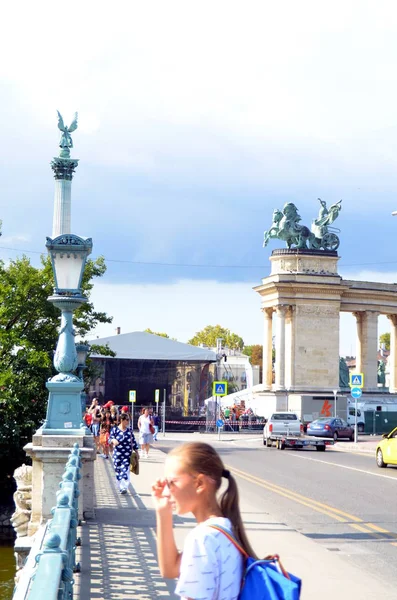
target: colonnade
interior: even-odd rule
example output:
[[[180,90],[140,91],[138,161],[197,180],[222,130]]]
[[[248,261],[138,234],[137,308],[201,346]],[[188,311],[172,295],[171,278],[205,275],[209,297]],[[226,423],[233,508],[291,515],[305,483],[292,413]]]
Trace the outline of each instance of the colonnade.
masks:
[[[294,305],[280,304],[270,308],[263,308],[264,322],[263,367],[262,383],[270,390],[274,391],[287,389],[294,390],[295,384],[292,366],[294,359],[294,340],[295,330],[293,325]],[[368,310],[356,310],[352,312],[356,319],[357,328],[356,351],[356,367],[355,371],[364,373],[364,391],[373,392],[378,390],[377,380],[378,376],[378,316],[384,311]],[[390,345],[390,353],[388,364],[390,374],[389,393],[397,393],[397,314],[387,314],[391,326]],[[273,338],[273,316],[275,312],[277,316],[275,331],[275,380],[273,385],[272,360]],[[319,341],[327,352],[327,338]],[[299,333],[300,343],[304,340],[304,334]],[[339,354],[333,358],[338,362],[339,369]],[[336,387],[339,387],[339,382],[335,382]]]

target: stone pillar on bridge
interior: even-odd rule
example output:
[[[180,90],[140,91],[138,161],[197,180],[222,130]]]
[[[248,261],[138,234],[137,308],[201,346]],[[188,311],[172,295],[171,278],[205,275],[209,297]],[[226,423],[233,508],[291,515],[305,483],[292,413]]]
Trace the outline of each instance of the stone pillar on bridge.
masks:
[[[56,504],[56,495],[59,490],[59,483],[62,479],[67,461],[74,444],[78,443],[81,450],[82,470],[82,479],[80,483],[79,514],[80,519],[91,519],[95,517],[94,506],[94,461],[96,457],[93,435],[84,435],[83,431],[81,436],[71,435],[41,435],[40,430],[33,435],[32,441],[23,448],[32,461],[32,510],[28,530],[28,536],[33,535],[42,523],[52,518],[51,510]]]
[[[264,332],[263,355],[262,379],[262,383],[266,386],[266,389],[270,390],[272,386],[272,335],[273,313],[273,309],[267,309],[263,309],[264,321]]]
[[[397,393],[397,314],[393,314],[387,316],[390,321],[391,326],[390,335],[390,353],[388,361],[389,369],[389,393]]]
[[[378,363],[377,365],[378,342],[378,320],[379,312],[370,310],[358,311],[354,313],[357,323],[357,343],[356,372],[360,372],[364,373],[364,391],[370,392],[378,391],[377,381]]]

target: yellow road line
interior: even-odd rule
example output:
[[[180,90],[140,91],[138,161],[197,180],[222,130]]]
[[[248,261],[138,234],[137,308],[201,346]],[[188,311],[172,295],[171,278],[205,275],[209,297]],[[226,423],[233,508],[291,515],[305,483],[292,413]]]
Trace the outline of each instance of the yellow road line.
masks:
[[[275,489],[271,486],[264,483],[260,481],[255,481],[250,477],[240,473],[236,473],[238,477],[245,479],[250,482],[260,486],[270,491],[274,492],[291,500],[291,499],[305,506],[306,506],[333,518],[343,523],[349,522],[344,518],[340,517],[335,514],[320,508],[316,507],[310,502],[308,502],[294,498],[291,498],[291,495],[287,491],[285,492]],[[228,469],[233,471],[229,466]]]
[[[254,475],[248,474],[230,465],[225,465],[229,470],[237,476],[286,498],[308,507],[316,511],[326,515],[357,530],[368,534],[377,539],[396,539],[397,535],[372,523],[366,523],[361,519],[355,516],[315,500],[311,498],[297,493],[278,485],[267,481]],[[390,545],[397,545],[397,542]],[[348,522],[353,520],[353,523]],[[385,538],[386,535],[390,537]]]
[[[300,494],[293,491],[250,474],[247,474],[240,470],[230,466],[227,468],[232,471],[241,476],[246,475],[256,482],[265,484],[273,488],[277,493],[278,491],[287,493],[289,497],[292,497],[298,501],[302,500],[307,502],[329,512],[335,513],[344,517],[345,519],[354,521],[358,523],[364,522],[360,518],[315,500],[309,497]]]

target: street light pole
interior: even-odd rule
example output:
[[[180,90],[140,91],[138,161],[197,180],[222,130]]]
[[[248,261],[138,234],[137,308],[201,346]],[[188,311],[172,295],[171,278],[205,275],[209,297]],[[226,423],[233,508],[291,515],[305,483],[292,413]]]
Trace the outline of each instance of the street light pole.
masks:
[[[82,294],[82,279],[87,258],[92,249],[92,242],[90,238],[84,239],[72,234],[64,234],[53,239],[47,238],[46,245],[51,258],[55,283],[54,294],[47,300],[61,310],[61,327],[54,358],[54,367],[59,372],[46,383],[49,394],[46,418],[42,427],[42,435],[74,435],[88,432],[82,419],[81,393],[84,386],[82,379],[73,373],[79,367],[75,341],[75,332],[73,328],[73,312],[88,300]]]
[[[337,415],[337,396],[338,390],[333,389],[334,401],[334,416],[336,419]]]

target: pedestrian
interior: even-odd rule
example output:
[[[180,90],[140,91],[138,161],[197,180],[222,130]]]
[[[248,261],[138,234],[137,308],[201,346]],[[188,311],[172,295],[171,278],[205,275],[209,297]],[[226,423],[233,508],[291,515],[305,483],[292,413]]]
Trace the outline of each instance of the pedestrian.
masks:
[[[154,431],[153,437],[153,441],[158,441],[157,438],[158,433],[159,429],[160,421],[159,417],[157,413],[155,413],[152,415]]]
[[[220,457],[213,447],[203,442],[185,443],[173,449],[167,456],[165,466],[165,478],[157,480],[152,486],[152,494],[157,520],[157,548],[160,571],[164,578],[178,578],[175,593],[183,599],[236,600],[239,594],[243,570],[243,556],[226,536],[211,526],[220,526],[231,532],[249,555],[255,557],[246,535],[240,514],[238,488],[235,480],[229,471],[225,469]],[[179,516],[192,512],[198,524],[187,536],[182,553],[178,552],[173,533],[173,507]],[[227,480],[227,488],[218,500],[217,494],[224,479]]]
[[[118,407],[115,405],[113,403],[110,409],[111,414],[114,424],[119,424],[119,418]]]
[[[83,419],[87,427],[91,429],[92,419],[92,415],[89,411],[89,408],[86,408],[85,413]]]
[[[149,454],[150,444],[154,430],[153,420],[149,413],[149,409],[144,407],[143,411],[138,420],[138,427],[140,434],[140,443],[142,450],[142,458],[148,458]]]
[[[101,418],[100,425],[100,436],[99,436],[101,451],[103,452],[99,455],[103,458],[108,459],[109,457],[109,440],[111,429],[113,428],[114,424],[111,414],[109,409],[106,409],[104,414]]]
[[[129,482],[129,469],[132,450],[138,450],[138,446],[131,428],[129,416],[127,413],[123,413],[120,417],[120,425],[113,427],[110,433],[109,442],[114,448],[112,457],[117,480],[119,484],[119,489],[121,494],[126,494]]]
[[[101,409],[97,398],[93,398],[89,411],[92,416],[91,430],[93,434],[94,438],[95,445],[97,453],[101,452],[100,451],[100,443],[99,439],[100,431]]]

